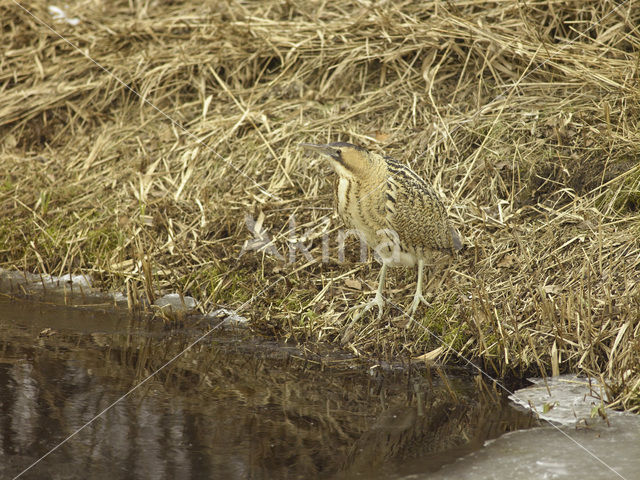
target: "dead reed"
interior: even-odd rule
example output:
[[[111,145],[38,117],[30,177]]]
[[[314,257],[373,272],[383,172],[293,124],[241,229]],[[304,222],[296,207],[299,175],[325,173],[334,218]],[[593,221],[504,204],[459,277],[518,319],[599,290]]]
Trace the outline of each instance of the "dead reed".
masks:
[[[415,325],[405,330],[403,314],[393,307],[382,324],[361,322],[343,346],[350,352],[386,358],[401,355],[419,356],[444,344],[441,357],[454,363],[461,355],[481,359],[491,374],[522,376],[576,370],[605,377],[616,407],[640,410],[640,171],[639,94],[640,10],[636,1],[566,0],[515,1],[291,2],[261,2],[171,2],[152,9],[146,1],[68,2],[67,13],[78,25],[51,18],[45,2],[33,1],[24,7],[51,25],[64,39],[12,2],[0,3],[2,39],[0,66],[0,267],[55,274],[89,272],[107,289],[127,289],[133,299],[177,290],[197,298],[204,312],[218,304],[237,307],[258,294],[244,312],[258,331],[313,344],[343,339],[348,309],[375,285],[375,268],[356,262],[358,245],[352,241],[346,263],[337,262],[335,231],[339,226],[331,210],[331,183],[326,166],[295,148],[300,141],[349,141],[385,151],[434,181],[467,245],[450,272],[431,276],[432,307],[421,311],[419,322],[442,339]],[[398,269],[390,275],[394,303],[408,304],[411,275]],[[254,221],[254,231],[268,232],[271,246],[259,252],[242,250],[256,240],[247,227],[246,214]],[[330,262],[321,262],[322,235],[330,231]],[[288,263],[289,247],[298,242],[310,251]]]

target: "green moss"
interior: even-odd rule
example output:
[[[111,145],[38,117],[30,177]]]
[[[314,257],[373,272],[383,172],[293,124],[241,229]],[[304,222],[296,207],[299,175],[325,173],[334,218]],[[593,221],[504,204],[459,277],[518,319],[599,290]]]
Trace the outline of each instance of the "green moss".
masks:
[[[287,295],[278,299],[274,299],[274,306],[279,310],[289,315],[293,326],[301,326],[307,324],[313,324],[319,317],[317,313],[307,308],[307,306],[315,294],[302,288],[293,288],[289,290]]]
[[[620,214],[624,214],[640,212],[640,172],[628,175],[622,180],[622,184],[616,182],[610,185],[607,193],[598,200],[597,204],[600,209],[608,209],[610,205],[614,210]]]
[[[212,265],[188,276],[185,283],[186,285],[193,284],[203,285],[206,294],[211,297],[214,304],[230,304],[243,303],[247,301],[251,298],[252,286],[254,282],[253,272],[243,269],[235,270],[230,272],[220,269],[217,265]]]
[[[105,253],[114,251],[124,245],[126,238],[123,231],[114,225],[109,225],[101,228],[90,230],[87,234],[84,246],[83,251],[87,260],[92,263],[98,262],[105,257]]]
[[[423,341],[430,345],[440,344],[452,347],[457,351],[461,349],[468,339],[469,335],[466,331],[464,324],[455,320],[455,311],[454,306],[457,301],[457,296],[453,296],[447,299],[439,300],[429,307],[420,322],[425,328],[425,332],[418,341]]]
[[[75,184],[61,186],[52,190],[49,194],[51,198],[51,203],[63,208],[70,202],[84,195],[86,195],[86,191],[79,185]]]
[[[7,178],[3,180],[5,181],[0,182],[0,192],[5,193],[12,192],[15,188],[15,186],[11,179]]]
[[[614,209],[620,213],[634,213],[640,211],[640,173],[634,177],[636,178],[631,177],[625,182],[624,186],[616,196],[614,199],[613,204]]]

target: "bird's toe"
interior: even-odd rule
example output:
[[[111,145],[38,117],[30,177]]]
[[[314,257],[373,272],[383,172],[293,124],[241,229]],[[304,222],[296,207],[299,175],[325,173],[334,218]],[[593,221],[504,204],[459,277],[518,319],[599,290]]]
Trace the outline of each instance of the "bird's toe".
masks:
[[[430,303],[426,300],[422,294],[416,294],[413,300],[409,309],[409,315],[412,316],[414,315],[421,303],[423,303],[427,306],[430,306]]]
[[[384,300],[381,295],[380,297],[376,296],[376,297],[368,302],[362,306],[355,308],[360,308],[360,312],[354,317],[354,322],[361,318],[368,312],[377,306],[378,310],[377,319],[381,319],[384,309]]]

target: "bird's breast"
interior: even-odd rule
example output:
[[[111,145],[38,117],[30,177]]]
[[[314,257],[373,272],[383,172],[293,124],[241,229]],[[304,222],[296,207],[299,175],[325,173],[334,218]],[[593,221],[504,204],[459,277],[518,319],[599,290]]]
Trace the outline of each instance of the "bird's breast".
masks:
[[[347,211],[348,197],[350,186],[350,182],[345,178],[339,178],[337,189],[337,206],[338,212],[341,217],[345,217],[346,211]]]
[[[356,179],[340,177],[337,183],[335,192],[336,208],[339,215],[341,217],[347,228],[356,230],[363,234],[368,244],[372,241],[375,234],[375,228],[366,221],[366,216],[363,211],[361,199],[362,189],[360,184]]]

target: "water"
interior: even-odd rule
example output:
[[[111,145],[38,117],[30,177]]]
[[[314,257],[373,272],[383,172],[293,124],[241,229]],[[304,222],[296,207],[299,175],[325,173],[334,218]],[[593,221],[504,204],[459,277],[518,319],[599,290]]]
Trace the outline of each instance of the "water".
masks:
[[[463,372],[438,372],[412,366],[356,364],[353,359],[332,353],[305,353],[304,347],[281,345],[252,337],[245,328],[217,331],[162,370],[128,396],[119,400],[124,394],[170,360],[209,328],[207,321],[189,320],[169,327],[162,322],[131,318],[108,304],[71,308],[45,303],[12,301],[0,296],[0,478],[39,478],[123,478],[292,479],[323,478],[385,478],[434,472],[483,446],[488,439],[537,424],[528,414],[513,407],[478,378]],[[69,437],[61,446],[41,460],[37,460]],[[103,414],[85,428],[77,430],[105,410]]]

